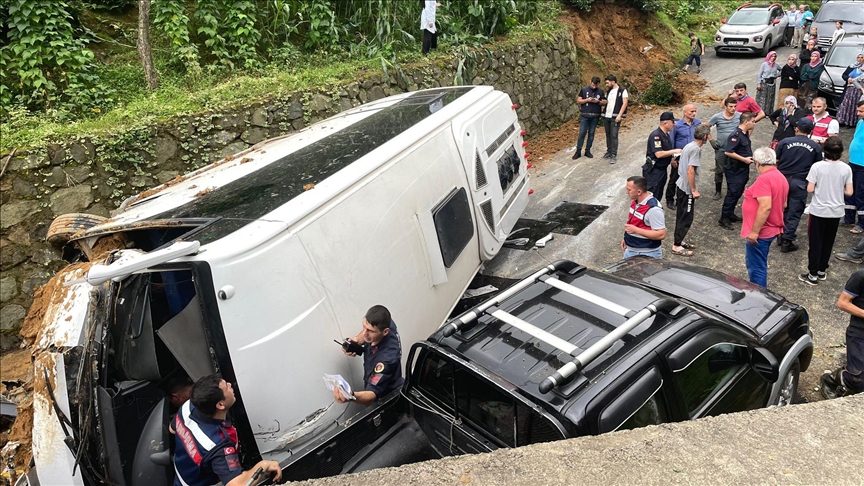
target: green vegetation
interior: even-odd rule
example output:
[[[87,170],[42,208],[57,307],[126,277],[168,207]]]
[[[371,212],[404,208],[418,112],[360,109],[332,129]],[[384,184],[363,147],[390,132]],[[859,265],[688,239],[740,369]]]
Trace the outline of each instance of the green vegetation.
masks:
[[[642,103],[664,106],[668,105],[672,102],[673,96],[673,90],[671,82],[677,75],[677,69],[672,70],[658,71],[653,77],[651,86],[642,94],[641,99]]]
[[[365,71],[383,72],[420,59],[420,0],[284,0],[224,2],[220,0],[153,0],[150,15],[152,58],[161,83],[156,90],[148,91],[135,45],[137,34],[137,2],[129,0],[70,0],[50,2],[39,0],[9,0],[0,4],[0,16],[6,41],[0,49],[0,105],[0,152],[16,147],[39,146],[51,140],[140,127],[162,118],[211,110],[259,98],[276,96],[300,89],[333,85],[356,79]],[[510,39],[549,34],[562,27],[555,22],[560,6],[558,0],[463,0],[445,3],[438,9],[439,49],[429,56],[434,63],[457,55],[460,65],[470,65],[471,47],[479,47],[506,33]]]

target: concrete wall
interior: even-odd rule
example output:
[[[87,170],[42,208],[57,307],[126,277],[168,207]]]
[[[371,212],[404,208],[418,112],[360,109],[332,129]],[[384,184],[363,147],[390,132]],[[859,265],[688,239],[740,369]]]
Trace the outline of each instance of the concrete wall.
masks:
[[[842,399],[733,414],[687,422],[663,425],[513,449],[499,450],[492,453],[451,458],[300,483],[320,486],[351,485],[399,486],[470,485],[498,486],[583,485],[756,484],[864,484],[864,394]]]
[[[0,348],[6,349],[19,343],[17,332],[30,305],[34,290],[65,264],[56,252],[44,243],[45,234],[53,218],[64,213],[84,212],[105,216],[129,196],[237,152],[263,140],[297,130],[349,108],[393,94],[425,88],[453,85],[460,62],[455,59],[405,66],[391,72],[388,80],[381,71],[341,86],[295,93],[281,98],[261,100],[228,110],[168,120],[156,125],[99,137],[63,141],[36,148],[18,148],[11,158],[0,183]],[[579,110],[575,102],[580,86],[575,49],[567,31],[555,38],[500,44],[487,51],[476,51],[462,66],[461,72],[466,84],[490,84],[507,93],[519,104],[518,113],[524,128],[531,133],[538,133],[558,126],[576,115]],[[1,154],[0,160],[5,161],[8,154]]]

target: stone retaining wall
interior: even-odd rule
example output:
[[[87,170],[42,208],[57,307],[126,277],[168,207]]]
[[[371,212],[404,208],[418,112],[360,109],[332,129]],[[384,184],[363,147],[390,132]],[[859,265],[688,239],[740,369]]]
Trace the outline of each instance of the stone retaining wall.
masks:
[[[297,130],[344,110],[397,93],[453,84],[460,62],[455,59],[408,66],[384,76],[382,72],[339,86],[292,94],[281,98],[262,100],[225,111],[173,119],[151,126],[108,136],[71,140],[34,149],[15,149],[0,182],[0,344],[0,348],[7,349],[21,342],[17,334],[36,289],[65,264],[58,253],[43,242],[48,226],[55,217],[64,213],[83,212],[106,216],[127,197],[240,151],[260,141]],[[567,31],[554,38],[501,44],[489,50],[477,51],[463,65],[461,72],[465,81],[475,85],[491,85],[509,94],[518,107],[521,124],[531,133],[539,133],[558,126],[578,114],[576,99],[580,86],[575,48]],[[0,162],[5,162],[9,154],[2,154]]]

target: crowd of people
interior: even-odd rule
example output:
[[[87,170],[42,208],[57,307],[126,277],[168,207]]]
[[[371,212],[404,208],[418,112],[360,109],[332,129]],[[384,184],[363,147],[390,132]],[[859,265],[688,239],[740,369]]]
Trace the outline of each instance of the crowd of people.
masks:
[[[827,101],[810,90],[811,69],[818,69],[821,55],[814,49],[810,63],[799,67],[796,55],[790,55],[784,66],[778,66],[776,53],[769,54],[757,75],[757,96],[751,96],[745,82],[737,83],[721,103],[722,109],[705,120],[699,120],[695,104],[685,104],[679,117],[669,110],[660,114],[658,127],[648,134],[643,173],[627,178],[625,190],[631,201],[621,246],[624,258],[638,257],[663,258],[662,242],[667,236],[666,216],[674,214],[674,238],[670,253],[675,257],[692,257],[697,245],[687,238],[700,197],[701,153],[706,144],[714,149],[713,201],[722,199],[718,227],[738,232],[742,240],[745,265],[752,283],[768,287],[768,253],[775,239],[782,253],[797,252],[799,227],[806,214],[807,257],[798,276],[803,285],[816,286],[826,280],[832,259],[860,264],[864,261],[864,236],[855,247],[835,252],[834,243],[839,230],[864,235],[864,90],[858,85],[864,54],[843,75],[850,82],[836,117],[827,112]],[[607,157],[616,162],[620,119],[626,115],[627,93],[612,75],[606,77],[607,92],[601,89],[599,76],[581,91],[577,101],[582,108],[579,137],[573,158],[590,157],[598,120],[603,117],[606,128],[612,122],[614,129],[606,129]],[[844,371],[823,376],[823,394],[830,396],[864,390],[864,343],[858,335],[864,335],[864,288],[864,270],[858,270],[849,280],[836,305],[854,317],[847,336],[849,353],[853,355]],[[774,126],[770,146],[754,147],[750,138],[756,125],[765,118]],[[850,147],[845,147],[839,135],[841,126],[856,126]],[[701,66],[702,46],[694,41],[689,61]],[[850,103],[854,108],[854,121],[842,116]],[[775,91],[781,94],[775,105]]]

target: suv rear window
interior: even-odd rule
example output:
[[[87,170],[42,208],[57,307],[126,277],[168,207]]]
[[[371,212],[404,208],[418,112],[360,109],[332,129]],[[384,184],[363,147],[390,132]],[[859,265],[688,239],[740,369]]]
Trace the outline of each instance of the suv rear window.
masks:
[[[453,363],[430,352],[422,366],[417,388],[446,407],[458,417],[466,421],[510,447],[563,439],[563,435],[559,431],[547,418],[527,407],[512,396],[464,367]]]
[[[732,14],[727,23],[733,25],[767,25],[769,18],[769,12],[764,10],[739,10]]]

